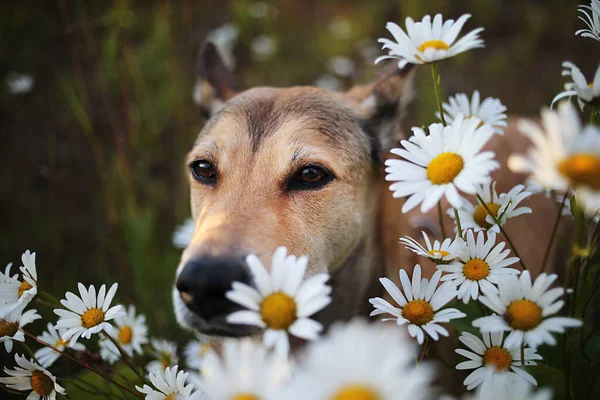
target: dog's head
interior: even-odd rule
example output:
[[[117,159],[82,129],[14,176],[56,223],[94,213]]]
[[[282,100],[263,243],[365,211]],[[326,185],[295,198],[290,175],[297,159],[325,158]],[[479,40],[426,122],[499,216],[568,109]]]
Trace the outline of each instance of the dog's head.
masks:
[[[195,227],[192,241],[184,252],[178,269],[174,294],[176,313],[180,322],[205,334],[237,336],[253,333],[250,327],[226,324],[225,317],[238,307],[224,297],[234,281],[253,284],[244,259],[250,253],[256,254],[268,266],[274,249],[285,245],[291,254],[309,256],[308,275],[326,271],[335,275],[358,247],[373,239],[379,186],[382,180],[382,156],[401,135],[399,120],[409,93],[407,71],[391,66],[372,82],[341,93],[310,87],[277,88],[260,87],[240,92],[233,76],[223,65],[214,46],[207,44],[201,53],[199,63],[198,101],[210,117],[189,154],[186,162],[190,185],[191,206]],[[368,266],[353,272],[358,286],[371,279]]]

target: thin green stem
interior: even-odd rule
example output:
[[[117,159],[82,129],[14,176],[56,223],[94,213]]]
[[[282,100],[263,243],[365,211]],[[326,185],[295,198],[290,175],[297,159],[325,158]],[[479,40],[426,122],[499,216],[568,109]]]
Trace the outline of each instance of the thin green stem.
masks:
[[[43,341],[32,334],[22,329],[20,329],[23,333],[39,343],[44,346],[51,348],[56,351],[63,356],[78,364],[87,369],[91,372],[96,374],[118,387],[122,390],[127,392],[140,399],[145,399],[142,395],[120,384],[101,372],[96,370],[95,369],[66,353]]]
[[[525,359],[524,361],[525,355],[525,344],[524,340],[523,340],[520,347],[520,353],[521,363],[521,367],[524,368],[525,366]]]
[[[599,108],[600,107],[594,106],[591,107],[590,116],[590,124],[594,125],[593,124],[595,123],[596,115],[598,114]]]
[[[36,357],[34,353],[28,345],[24,342],[20,342],[26,351],[37,364],[42,365]]]
[[[55,298],[51,295],[48,293],[44,291],[39,291],[38,293],[41,297],[45,297],[46,301],[47,301],[54,304],[56,306],[54,307],[63,308],[62,304]]]
[[[425,340],[423,346],[422,351],[417,363],[420,365],[427,354],[429,350],[428,347],[428,336],[425,336]]]
[[[137,376],[142,382],[146,382],[145,378],[133,364],[129,358],[127,354],[120,345],[108,332],[104,331],[103,330],[103,334],[115,345],[119,352],[123,360],[128,366]]]
[[[567,198],[570,192],[570,189],[567,189],[563,197],[555,219],[550,239],[546,249],[540,273],[544,272],[548,261],[550,252],[552,248],[553,244],[557,231],[560,220],[562,215],[562,211],[564,207]]]
[[[443,218],[443,213],[442,209],[441,200],[437,203],[439,221],[442,237],[445,239],[447,237],[445,231],[444,223]]]
[[[488,214],[492,217],[495,223],[499,228],[502,233],[503,234],[512,250],[519,259],[523,270],[528,270],[522,259],[511,240],[500,223],[500,222],[495,215],[489,208],[486,203],[478,193],[476,196],[478,200],[485,209]]]
[[[440,82],[440,76],[437,67],[437,63],[431,63],[432,71],[432,76],[438,111],[440,114],[440,120],[445,127],[447,125],[444,114],[442,105],[440,91],[441,93]]]
[[[463,238],[462,226],[461,228],[461,223],[458,211],[455,207],[454,209],[454,213],[457,229],[457,230],[459,237]]]

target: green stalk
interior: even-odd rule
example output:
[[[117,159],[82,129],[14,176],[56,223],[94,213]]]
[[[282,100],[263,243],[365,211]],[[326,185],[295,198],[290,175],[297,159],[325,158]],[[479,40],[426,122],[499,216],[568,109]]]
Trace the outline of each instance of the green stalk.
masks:
[[[441,199],[437,204],[439,221],[442,236],[444,239],[446,238],[445,227],[444,228],[443,213],[441,203]]]
[[[432,76],[434,88],[438,110],[440,114],[440,120],[445,127],[447,124],[445,120],[443,109],[442,105],[440,91],[441,93],[440,76],[437,67],[437,63],[431,63],[432,69]]]
[[[457,230],[459,237],[463,238],[463,234],[462,230],[461,223],[458,211],[455,207],[454,209],[454,213],[457,229]]]

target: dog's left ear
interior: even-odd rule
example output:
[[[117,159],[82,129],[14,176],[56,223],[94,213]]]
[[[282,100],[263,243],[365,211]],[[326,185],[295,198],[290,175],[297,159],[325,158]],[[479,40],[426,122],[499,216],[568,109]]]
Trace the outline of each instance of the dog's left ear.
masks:
[[[414,69],[412,64],[408,64],[402,69],[397,68],[397,64],[394,62],[383,70],[374,80],[367,84],[355,86],[345,93],[350,97],[363,121],[363,127],[373,137],[375,150],[380,154],[388,151],[399,143],[405,136],[400,122],[405,116],[407,106],[414,97],[413,85],[414,77]]]

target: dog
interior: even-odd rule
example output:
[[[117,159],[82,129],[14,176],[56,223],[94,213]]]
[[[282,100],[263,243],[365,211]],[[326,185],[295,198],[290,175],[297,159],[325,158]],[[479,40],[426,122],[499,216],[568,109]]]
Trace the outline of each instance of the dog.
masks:
[[[180,324],[204,335],[239,337],[256,333],[256,328],[226,323],[226,316],[240,307],[224,297],[234,281],[252,284],[252,279],[244,261],[247,254],[254,253],[268,266],[273,252],[278,246],[286,246],[291,254],[309,256],[307,275],[329,272],[333,302],[316,316],[326,328],[334,322],[370,313],[369,297],[382,296],[383,289],[377,279],[386,276],[397,281],[400,267],[411,271],[415,264],[422,263],[425,275],[435,272],[435,265],[403,248],[397,240],[404,235],[420,238],[422,229],[441,239],[435,212],[423,216],[417,211],[401,214],[402,199],[393,199],[385,178],[383,160],[394,156],[387,152],[408,136],[402,122],[414,93],[413,84],[416,68],[398,69],[394,62],[372,81],[340,93],[313,87],[272,88],[260,87],[242,91],[233,74],[225,67],[214,46],[208,42],[199,55],[197,99],[208,119],[187,157],[186,167],[189,178],[191,207],[195,228],[191,242],[182,255],[173,292],[175,312]],[[521,257],[538,272],[550,234],[557,206],[540,195],[525,203],[544,218],[536,219],[526,215],[506,226],[514,243],[521,246]],[[524,151],[528,143],[516,130],[512,120],[503,136],[496,135],[488,145],[503,167],[494,175],[500,190],[508,190],[526,177],[509,173],[505,164],[509,154]],[[444,216],[447,231],[453,222]]]

